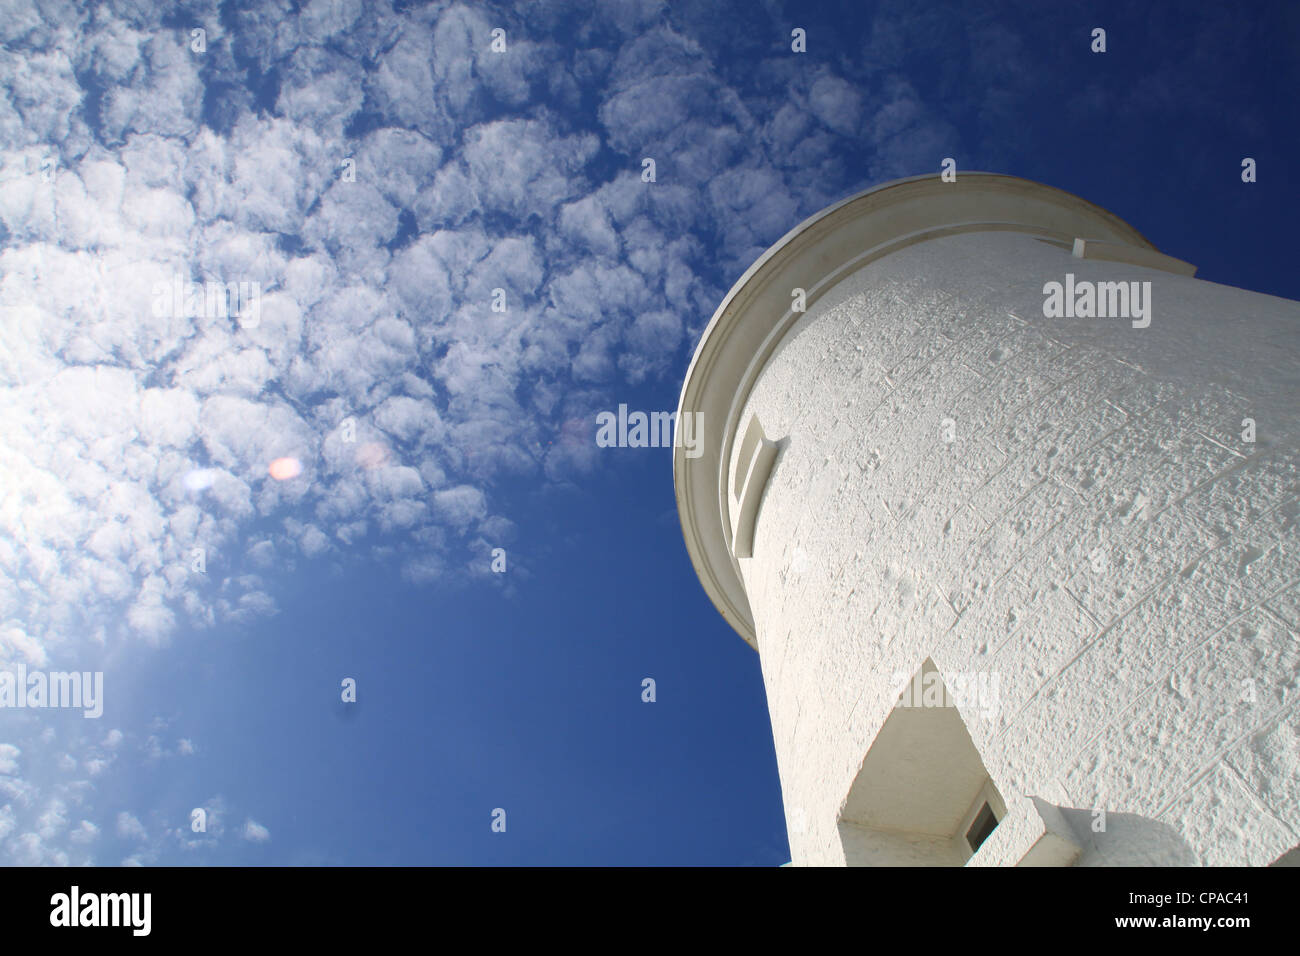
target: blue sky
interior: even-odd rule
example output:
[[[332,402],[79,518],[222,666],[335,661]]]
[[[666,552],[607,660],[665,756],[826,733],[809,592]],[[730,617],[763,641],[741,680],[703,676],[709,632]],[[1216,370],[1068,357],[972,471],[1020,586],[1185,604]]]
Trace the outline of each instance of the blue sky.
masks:
[[[871,184],[938,170],[942,159],[1064,187],[1113,211],[1209,280],[1300,299],[1292,236],[1300,7],[1260,2],[1221,11],[1182,4],[641,2],[441,3],[284,2],[78,5],[20,2],[0,8],[0,669],[104,671],[104,714],[0,708],[0,862],[12,864],[780,864],[790,857],[758,659],[706,601],[681,545],[667,449],[597,448],[595,415],[608,409],[673,410],[694,344],[724,292],[762,250],[808,215]],[[258,282],[259,323],[156,310],[157,290],[178,275],[192,282]],[[277,481],[267,468],[282,457],[300,462],[301,474]],[[1089,52],[1093,27],[1107,29],[1107,53]],[[791,29],[807,30],[807,54],[790,52]],[[1240,182],[1245,156],[1258,160],[1258,183]],[[356,704],[339,699],[345,677],[357,680]],[[641,181],[643,158],[655,158],[656,182]],[[493,548],[506,549],[506,571],[491,571]],[[656,702],[641,701],[644,677],[656,680]],[[506,832],[491,831],[493,809],[506,810]],[[206,832],[190,829],[194,808],[207,812]]]

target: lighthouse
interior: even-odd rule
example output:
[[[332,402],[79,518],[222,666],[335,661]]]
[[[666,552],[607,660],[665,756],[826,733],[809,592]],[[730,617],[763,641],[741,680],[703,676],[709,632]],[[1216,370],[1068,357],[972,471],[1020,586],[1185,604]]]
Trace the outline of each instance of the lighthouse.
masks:
[[[701,584],[720,614],[760,656],[794,865],[941,866],[1290,865],[1300,825],[1300,303],[1200,280],[1193,265],[1165,254],[1114,214],[1056,188],[1008,176],[967,172],[947,183],[937,175],[894,181],[841,201],[801,223],[758,258],[727,294],[702,335],[683,385],[676,421],[699,422],[692,457],[675,441],[674,484],[685,544]]]

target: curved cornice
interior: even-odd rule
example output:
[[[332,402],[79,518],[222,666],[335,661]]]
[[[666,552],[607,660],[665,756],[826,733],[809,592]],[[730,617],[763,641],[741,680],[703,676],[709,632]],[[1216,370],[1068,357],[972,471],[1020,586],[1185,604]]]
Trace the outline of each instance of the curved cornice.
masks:
[[[937,174],[900,179],[864,191],[827,208],[803,221],[762,254],[731,288],[704,331],[685,378],[676,419],[679,429],[683,414],[695,415],[699,457],[687,458],[679,441],[674,442],[673,473],[679,516],[688,553],[707,594],[724,618],[752,646],[757,647],[752,616],[737,561],[731,552],[726,473],[737,421],[757,377],[780,341],[802,314],[791,312],[791,289],[804,288],[808,308],[850,272],[907,245],[968,231],[1013,230],[1069,242],[1076,238],[1097,239],[1156,252],[1155,247],[1120,218],[1070,193],[1016,177],[963,171],[954,182],[943,182]]]

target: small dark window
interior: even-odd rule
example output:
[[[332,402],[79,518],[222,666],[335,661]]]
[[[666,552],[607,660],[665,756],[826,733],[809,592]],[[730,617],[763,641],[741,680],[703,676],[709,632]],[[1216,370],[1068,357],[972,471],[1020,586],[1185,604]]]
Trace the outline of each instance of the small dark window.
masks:
[[[966,835],[966,839],[973,852],[977,851],[982,844],[998,825],[998,820],[987,801],[975,818]]]

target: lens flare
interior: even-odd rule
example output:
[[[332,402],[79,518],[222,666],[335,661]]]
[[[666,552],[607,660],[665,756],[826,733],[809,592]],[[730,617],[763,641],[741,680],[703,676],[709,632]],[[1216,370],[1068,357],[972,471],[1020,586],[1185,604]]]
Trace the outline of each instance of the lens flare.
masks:
[[[285,481],[295,477],[301,473],[302,467],[297,459],[290,457],[282,457],[271,462],[268,468],[270,476],[278,481]]]
[[[367,470],[379,468],[386,464],[389,458],[389,451],[385,445],[371,441],[359,447],[356,454],[356,458],[359,464]]]
[[[189,472],[184,477],[183,481],[186,487],[192,491],[200,491],[209,487],[213,484],[214,474],[210,469],[198,469]]]

